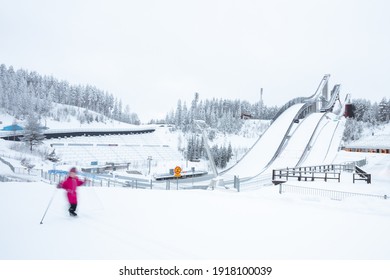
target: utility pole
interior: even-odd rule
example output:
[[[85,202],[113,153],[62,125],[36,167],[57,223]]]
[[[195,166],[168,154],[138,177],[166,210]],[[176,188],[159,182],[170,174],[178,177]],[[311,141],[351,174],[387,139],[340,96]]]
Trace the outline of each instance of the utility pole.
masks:
[[[260,94],[259,109],[259,119],[261,119],[263,111],[263,88],[261,88],[260,90]]]
[[[148,156],[147,161],[148,159],[148,166],[149,170],[148,171],[148,175],[150,175],[151,167],[152,156]]]

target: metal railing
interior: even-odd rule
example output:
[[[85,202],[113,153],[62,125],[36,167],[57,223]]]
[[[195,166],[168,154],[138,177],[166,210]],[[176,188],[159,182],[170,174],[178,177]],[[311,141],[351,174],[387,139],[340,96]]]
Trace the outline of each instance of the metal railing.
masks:
[[[284,111],[285,111],[292,106],[299,103],[307,103],[311,104],[316,102],[322,92],[326,87],[329,80],[330,76],[329,74],[326,74],[322,79],[316,90],[314,94],[308,97],[298,97],[291,100],[286,103],[277,113],[272,120],[273,123]]]
[[[331,97],[329,101],[319,110],[322,112],[327,112],[331,110],[333,108],[336,101],[339,97],[340,91],[340,84],[336,84],[331,92]]]
[[[145,183],[144,181],[135,179],[127,181],[122,180],[113,178],[101,178],[82,173],[81,176],[86,176],[87,180],[86,186],[97,187],[122,187],[141,188],[145,189],[146,188],[152,188],[152,182]],[[45,180],[52,184],[57,184],[67,178],[67,174],[55,174],[44,171],[41,171],[40,177]]]

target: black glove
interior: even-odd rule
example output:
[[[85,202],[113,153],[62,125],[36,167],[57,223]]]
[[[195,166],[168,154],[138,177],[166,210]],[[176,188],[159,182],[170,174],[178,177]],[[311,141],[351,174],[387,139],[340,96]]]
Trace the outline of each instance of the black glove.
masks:
[[[56,187],[58,189],[62,188],[61,184],[59,182]]]

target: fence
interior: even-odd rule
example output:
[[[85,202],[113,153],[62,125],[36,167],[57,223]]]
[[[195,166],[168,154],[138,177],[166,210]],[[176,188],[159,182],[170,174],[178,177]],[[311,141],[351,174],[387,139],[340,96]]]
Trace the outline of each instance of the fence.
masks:
[[[355,166],[355,173],[353,175],[353,182],[354,184],[356,180],[363,180],[367,182],[367,184],[371,184],[371,174],[369,174],[364,171],[357,166]]]
[[[327,197],[336,200],[342,200],[348,197],[358,196],[375,198],[384,199],[389,199],[388,195],[382,195],[368,194],[358,193],[346,192],[331,190],[313,188],[297,186],[283,184],[279,184],[279,192],[280,194],[288,192],[291,193],[297,193],[303,195],[311,195],[316,196]]]
[[[143,185],[140,184],[134,180],[133,179],[133,184],[132,184],[128,182],[123,182],[118,180],[112,179],[92,178],[88,178],[88,180],[86,186],[99,187],[125,187],[123,186],[129,187],[142,188]],[[64,174],[53,174],[48,172],[42,171],[41,172],[40,176],[44,179],[50,182],[50,184],[57,184],[62,181],[68,176]]]
[[[0,182],[11,182],[12,180],[5,176],[0,175]]]
[[[344,165],[354,166],[352,167],[356,166],[361,167],[367,164],[367,160],[366,158],[361,160],[355,161],[345,162],[341,164]],[[351,173],[353,171],[352,169]]]
[[[206,189],[207,186],[193,186],[183,185],[181,181],[179,186],[179,180],[168,180],[163,183],[156,183],[151,180],[123,177],[119,176],[114,178],[104,178],[95,176],[91,174],[85,173],[80,173],[80,176],[85,176],[88,180],[85,186],[98,187],[123,187],[139,189],[153,189],[153,188],[170,190],[171,189]],[[15,167],[15,173],[40,177],[44,180],[48,181],[51,184],[57,184],[62,181],[67,177],[67,172],[51,172],[45,171],[38,169],[31,169],[29,170],[25,168]],[[0,176],[0,182],[14,181],[3,176]],[[169,187],[173,181],[175,183],[174,188]]]
[[[279,180],[284,178],[286,181],[290,178],[297,178],[300,182],[303,178],[306,182],[309,178],[309,180],[313,181],[316,179],[322,179],[326,182],[328,180],[334,179],[340,181],[340,172],[347,167],[344,165],[322,165],[320,166],[313,166],[293,168],[280,169],[272,171],[272,181]]]
[[[289,178],[297,178],[300,182],[302,179],[306,181],[309,180],[313,181],[316,179],[322,179],[326,181],[330,179],[336,179],[340,183],[340,172],[352,172],[356,171],[357,166],[363,166],[367,164],[367,159],[361,159],[363,160],[347,162],[340,164],[333,164],[313,166],[299,167],[294,168],[276,169],[272,171],[272,181],[280,183],[284,178],[286,182]],[[369,179],[371,182],[371,177]],[[355,182],[355,175],[354,180]]]

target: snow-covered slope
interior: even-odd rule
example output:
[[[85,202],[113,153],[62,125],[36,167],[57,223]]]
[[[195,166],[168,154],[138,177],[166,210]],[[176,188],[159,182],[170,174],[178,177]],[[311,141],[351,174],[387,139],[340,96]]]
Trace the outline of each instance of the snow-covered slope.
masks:
[[[390,259],[389,225],[390,206],[389,201],[369,198],[351,198],[341,202],[318,198],[311,199],[291,194],[279,195],[277,188],[266,188],[251,192],[238,193],[219,190],[213,191],[156,191],[119,188],[103,188],[81,187],[79,194],[78,218],[68,217],[65,194],[53,186],[42,183],[0,183],[0,222],[2,226],[0,233],[0,259],[187,259],[308,259]],[[52,195],[56,195],[42,224],[39,223]]]

